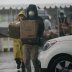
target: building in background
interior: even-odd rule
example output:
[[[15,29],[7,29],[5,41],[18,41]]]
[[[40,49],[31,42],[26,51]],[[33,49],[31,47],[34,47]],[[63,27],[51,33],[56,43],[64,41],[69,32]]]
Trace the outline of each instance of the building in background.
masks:
[[[12,39],[8,37],[8,25],[12,22],[14,22],[16,16],[21,9],[25,9],[28,5],[29,4],[31,3],[29,3],[25,4],[25,1],[17,0],[7,0],[7,2],[3,1],[5,0],[0,0],[0,37],[1,35],[0,42],[0,51],[7,51],[6,48],[9,50],[12,50],[12,46],[13,48],[12,43]],[[66,15],[70,15],[68,14],[72,13],[72,0],[69,2],[69,0],[64,0],[64,2],[54,0],[53,3],[51,1],[47,0],[47,2],[46,3],[37,5],[39,9],[42,8],[40,9],[45,9],[48,13],[49,14],[50,14],[52,19],[51,22],[54,27],[57,23],[58,25],[58,18],[57,20],[58,13],[58,9],[61,8],[65,10]],[[29,0],[28,2],[30,2]],[[31,4],[33,4],[32,2]]]
[[[8,52],[9,51],[13,51],[13,47],[12,43],[13,43],[11,38],[9,38],[8,29],[7,27],[0,27],[0,51]]]

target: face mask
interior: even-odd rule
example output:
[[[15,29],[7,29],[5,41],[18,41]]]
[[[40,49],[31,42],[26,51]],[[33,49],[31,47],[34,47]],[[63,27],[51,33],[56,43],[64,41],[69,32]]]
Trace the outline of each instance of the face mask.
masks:
[[[34,16],[34,11],[29,11],[29,16],[32,17]]]

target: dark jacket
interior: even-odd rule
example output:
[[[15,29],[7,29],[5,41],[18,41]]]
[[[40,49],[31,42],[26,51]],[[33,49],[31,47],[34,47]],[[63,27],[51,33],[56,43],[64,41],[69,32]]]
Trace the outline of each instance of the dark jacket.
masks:
[[[41,22],[39,26],[38,33],[37,32],[37,37],[40,43],[41,41],[41,39],[43,35],[44,27],[43,19],[40,17],[38,15],[37,9],[35,5],[32,4],[28,6],[30,7],[27,8],[26,14],[27,12],[27,17],[23,19],[26,20],[40,20]],[[34,13],[35,13],[33,17],[30,17],[28,13],[30,12],[28,11],[34,11]]]
[[[27,9],[27,15],[26,20],[40,20],[41,22],[40,26],[39,27],[38,33],[38,37],[42,37],[43,36],[44,26],[43,20],[39,15],[38,17],[38,13],[37,10],[36,5],[31,5],[33,4],[29,5],[29,7]],[[34,11],[35,14],[31,19],[28,13],[30,11]]]

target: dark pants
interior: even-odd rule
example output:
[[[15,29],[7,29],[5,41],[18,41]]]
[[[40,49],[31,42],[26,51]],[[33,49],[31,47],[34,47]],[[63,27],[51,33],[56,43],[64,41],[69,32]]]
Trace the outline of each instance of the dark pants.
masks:
[[[25,64],[25,66],[27,70],[27,72],[31,72],[31,65],[30,60],[32,59],[33,64],[35,69],[35,72],[40,72],[41,64],[39,60],[38,59],[38,50],[39,46],[35,45],[30,45],[24,44],[22,50],[23,48],[23,60]]]

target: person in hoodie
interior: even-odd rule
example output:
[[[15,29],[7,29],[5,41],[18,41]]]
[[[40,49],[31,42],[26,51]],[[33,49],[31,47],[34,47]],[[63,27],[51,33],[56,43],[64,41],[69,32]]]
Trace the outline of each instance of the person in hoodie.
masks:
[[[41,47],[41,44],[42,40],[41,40],[43,36],[44,28],[44,24],[42,18],[38,16],[38,14],[37,10],[36,5],[30,4],[27,9],[26,12],[27,10],[26,14],[27,12],[27,17],[23,19],[26,20],[40,20],[41,21],[41,25],[40,23],[37,35],[37,40],[38,40],[36,45],[32,44],[34,45],[26,44],[24,44],[24,40],[23,39],[21,40],[23,45],[23,58],[25,65],[25,66],[27,70],[27,72],[31,72],[31,65],[30,60],[32,60],[35,70],[35,72],[40,72],[41,70],[40,71],[41,67],[41,64],[39,60],[38,59],[38,50],[40,45]]]

